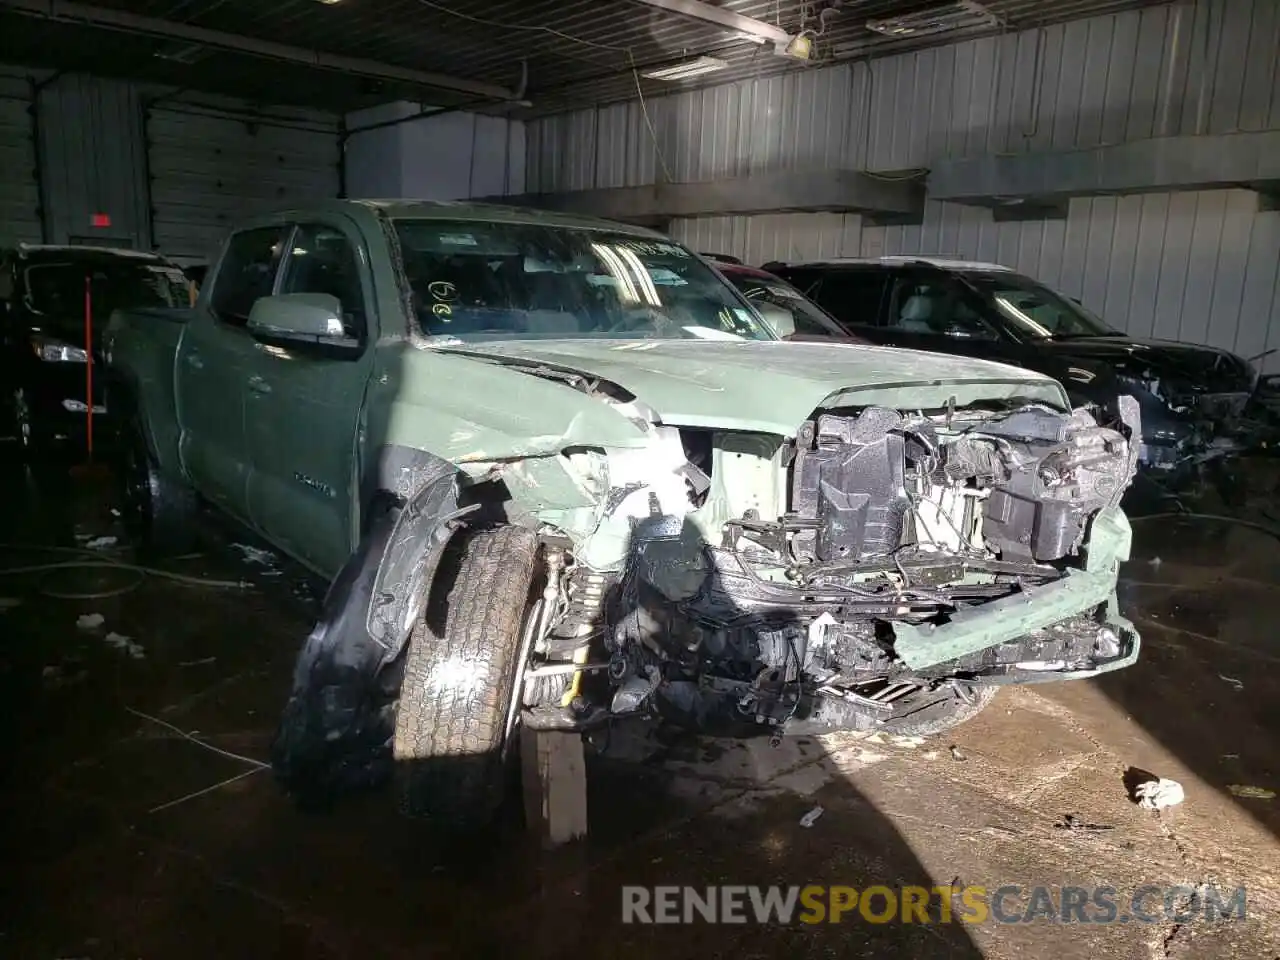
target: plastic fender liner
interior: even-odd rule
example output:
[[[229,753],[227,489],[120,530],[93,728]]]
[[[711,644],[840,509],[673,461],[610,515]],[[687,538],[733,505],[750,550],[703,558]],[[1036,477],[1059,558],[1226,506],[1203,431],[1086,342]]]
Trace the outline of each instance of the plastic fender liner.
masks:
[[[339,793],[379,783],[389,774],[398,680],[383,669],[398,657],[430,584],[458,517],[456,473],[451,469],[427,481],[407,503],[376,515],[360,546],[334,580],[324,601],[321,616],[306,640],[296,662],[291,690],[272,749],[272,765],[283,786],[306,804],[325,803]]]
[[[425,603],[444,549],[456,528],[454,521],[468,511],[458,509],[458,490],[455,471],[449,466],[449,472],[427,481],[399,511],[394,527],[384,539],[367,608],[366,630],[371,638],[387,650],[389,659],[394,659],[399,653]]]

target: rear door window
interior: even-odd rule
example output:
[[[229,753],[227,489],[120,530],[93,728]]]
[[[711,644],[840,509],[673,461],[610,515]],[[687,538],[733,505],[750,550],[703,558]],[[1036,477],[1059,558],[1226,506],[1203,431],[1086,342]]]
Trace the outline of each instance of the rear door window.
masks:
[[[887,326],[918,335],[990,340],[998,339],[996,332],[969,303],[956,283],[947,277],[912,273],[899,275],[895,282],[887,317]]]
[[[877,269],[867,270],[834,270],[827,272],[810,296],[845,326],[877,326],[882,323],[881,309],[887,282],[887,272]]]
[[[284,244],[291,229],[286,224],[243,231],[232,236],[217,271],[210,301],[215,314],[222,323],[241,328],[247,324],[250,312],[258,299],[272,294]]]

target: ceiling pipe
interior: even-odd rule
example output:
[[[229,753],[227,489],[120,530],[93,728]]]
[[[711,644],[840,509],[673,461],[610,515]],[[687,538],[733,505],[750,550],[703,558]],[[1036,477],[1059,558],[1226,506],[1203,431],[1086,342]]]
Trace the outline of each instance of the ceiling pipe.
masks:
[[[456,92],[493,101],[520,100],[514,91],[498,85],[400,67],[366,59],[347,57],[131,13],[63,0],[0,0],[0,9],[50,21],[83,24],[131,33],[170,39],[180,39],[223,50],[326,70]]]
[[[756,42],[769,42],[785,47],[792,37],[782,27],[730,11],[699,0],[635,0],[645,5],[712,24],[739,34]]]

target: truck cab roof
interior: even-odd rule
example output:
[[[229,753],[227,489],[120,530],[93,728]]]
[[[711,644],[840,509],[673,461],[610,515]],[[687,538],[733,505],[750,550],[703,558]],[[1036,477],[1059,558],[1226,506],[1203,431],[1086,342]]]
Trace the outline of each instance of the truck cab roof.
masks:
[[[159,253],[125,248],[69,244],[38,244],[22,243],[10,249],[21,260],[47,260],[52,259],[65,260],[69,258],[84,260],[127,260],[150,263],[172,263],[168,258]]]
[[[404,218],[458,220],[494,223],[520,223],[593,230],[604,230],[649,238],[669,240],[665,235],[644,227],[575,213],[543,210],[533,208],[461,201],[442,201],[407,199],[363,199],[359,200],[335,200],[308,206],[310,212],[328,208],[340,213],[343,209],[360,208],[371,210],[390,219]]]
[[[776,261],[765,264],[763,269],[770,270],[781,268],[816,268],[825,269],[855,267],[870,268],[896,268],[915,265],[923,265],[943,270],[992,272],[1001,271],[1010,272],[1012,268],[996,263],[968,260],[957,257],[913,255],[897,255],[874,258],[835,258],[801,261]]]

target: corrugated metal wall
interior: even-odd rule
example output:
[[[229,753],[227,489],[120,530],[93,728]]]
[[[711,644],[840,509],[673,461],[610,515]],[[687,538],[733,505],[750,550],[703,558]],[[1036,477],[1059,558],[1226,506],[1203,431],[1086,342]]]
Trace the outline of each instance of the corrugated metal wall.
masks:
[[[1273,0],[1188,0],[863,62],[793,72],[779,76],[552,116],[528,124],[528,190],[546,191],[652,183],[665,166],[674,181],[692,181],[807,166],[891,171],[925,167],[938,158],[1099,145],[1163,135],[1260,130],[1280,127],[1280,4]]]
[[[402,172],[401,197],[447,200],[520,193],[523,189],[523,122],[459,112],[407,124],[399,128]]]
[[[99,243],[150,249],[150,230],[143,151],[141,101],[137,86],[130,83],[80,75],[65,75],[42,88],[37,101],[41,147],[45,235],[49,242],[64,243],[90,238]],[[93,227],[90,217],[104,213],[112,219],[109,227]]]
[[[425,106],[403,100],[347,115],[346,173],[348,195],[355,198],[400,197],[437,200],[450,200],[524,193],[525,122],[459,111],[414,119]],[[393,121],[402,122],[361,132],[359,128]]]
[[[50,242],[95,242],[155,250],[193,261],[212,255],[233,223],[255,213],[339,195],[339,118],[336,114],[247,103],[226,98],[202,97],[199,104],[171,98],[173,92],[146,88],[129,82],[82,75],[45,76],[32,110],[32,70],[0,66],[0,243],[42,240]],[[93,227],[93,214],[109,215],[110,227]]]
[[[1006,263],[1080,299],[1115,326],[1135,334],[1213,344],[1251,357],[1280,344],[1280,212],[1258,212],[1258,195],[1242,189],[1072,200],[1066,220],[995,223],[988,210],[945,203],[928,203],[922,226],[866,226],[858,215],[816,214],[710,218],[674,221],[672,235],[699,250],[734,254],[754,263],[827,257],[908,254],[946,254]],[[1280,356],[1274,355],[1265,362],[1267,371],[1280,371]]]
[[[272,108],[269,115],[252,112],[234,101],[207,107],[208,97],[200,105],[164,103],[150,108],[145,115],[154,240],[157,247],[171,256],[194,259],[213,256],[229,229],[246,216],[339,195],[338,117],[329,114],[285,108]]]
[[[24,72],[0,67],[0,244],[41,241],[39,187],[36,177],[37,165],[31,104],[32,88],[30,79]]]
[[[1109,144],[1164,135],[1280,129],[1280,2],[1273,0],[1185,0],[1175,3],[905,54],[546,118],[529,124],[528,189],[543,191],[645,184],[667,172],[676,181],[712,179],[770,170],[839,167],[891,172],[927,167],[937,158],[1038,151]],[[700,250],[733,254],[755,263],[776,259],[916,253],[949,253],[1010,263],[1080,298],[1116,326],[1144,334],[1217,344],[1250,356],[1280,344],[1280,212],[1257,212],[1257,195],[1241,190],[1074,200],[1066,220],[996,224],[987,210],[930,202],[922,227],[866,227],[857,214],[788,214],[675,221],[671,232]],[[1269,369],[1280,370],[1280,354],[1268,360]]]

